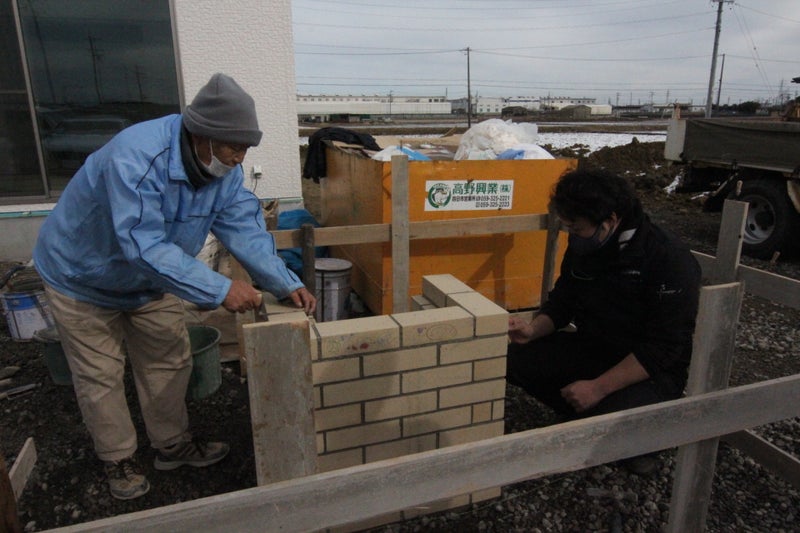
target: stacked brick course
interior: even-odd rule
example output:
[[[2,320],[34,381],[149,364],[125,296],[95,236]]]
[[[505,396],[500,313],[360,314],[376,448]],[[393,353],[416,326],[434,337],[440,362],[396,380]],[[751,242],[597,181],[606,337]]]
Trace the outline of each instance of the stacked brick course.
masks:
[[[502,435],[504,431],[505,359],[507,347],[507,312],[451,275],[432,275],[423,278],[423,295],[413,298],[414,311],[390,315],[314,324],[311,344],[319,472],[326,471]],[[497,489],[449,500],[427,508],[425,512],[458,506],[500,495]],[[410,509],[402,514],[406,518],[420,513]],[[402,516],[382,517],[384,523]]]

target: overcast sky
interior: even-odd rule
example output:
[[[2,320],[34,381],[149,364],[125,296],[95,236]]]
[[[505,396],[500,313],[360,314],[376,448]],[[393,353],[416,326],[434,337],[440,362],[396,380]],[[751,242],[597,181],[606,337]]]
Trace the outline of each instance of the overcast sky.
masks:
[[[686,102],[703,105],[707,96],[718,2],[706,0],[292,0],[298,94],[352,94],[439,95],[456,98],[467,96],[467,47],[472,95],[485,96],[563,96],[596,98],[598,103],[624,104]],[[776,100],[781,92],[794,99],[800,92],[800,85],[790,81],[800,75],[800,0],[739,0],[724,2],[713,98],[715,103],[722,68],[721,105],[750,100]]]

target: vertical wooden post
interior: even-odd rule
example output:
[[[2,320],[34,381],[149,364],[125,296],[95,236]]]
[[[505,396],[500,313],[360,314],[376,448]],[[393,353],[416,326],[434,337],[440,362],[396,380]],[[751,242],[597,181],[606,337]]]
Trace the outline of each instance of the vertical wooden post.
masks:
[[[542,280],[540,303],[540,307],[548,300],[550,291],[553,288],[555,275],[555,267],[558,250],[558,241],[561,224],[554,210],[550,209],[548,213],[547,226],[547,231]]]
[[[3,454],[0,451],[0,531],[11,533],[22,533],[23,530],[18,517],[15,492],[12,485],[6,466]]]
[[[735,335],[744,289],[742,283],[730,283],[702,288],[693,345],[693,351],[687,386],[687,395],[695,395],[727,388],[735,342]],[[676,456],[675,467],[667,532],[672,533],[681,533],[689,531],[704,531],[710,497],[719,438],[712,438],[680,447]]]
[[[314,226],[311,224],[302,224],[301,228],[303,239],[302,255],[303,273],[303,282],[309,292],[316,295],[316,283],[315,264],[316,260],[315,249],[315,241]]]
[[[408,155],[394,155],[392,159],[392,213],[391,226],[392,248],[392,279],[393,313],[405,312],[409,310],[409,219],[408,205],[409,199],[409,186]]]
[[[314,417],[313,386],[311,368],[309,320],[292,322],[268,322],[244,326],[243,331],[247,363],[248,383],[255,459],[258,485],[263,485],[315,473],[317,456]]]
[[[746,202],[731,200],[726,200],[724,204],[717,245],[717,253],[710,279],[712,284],[735,282],[741,254],[742,239],[748,206]]]

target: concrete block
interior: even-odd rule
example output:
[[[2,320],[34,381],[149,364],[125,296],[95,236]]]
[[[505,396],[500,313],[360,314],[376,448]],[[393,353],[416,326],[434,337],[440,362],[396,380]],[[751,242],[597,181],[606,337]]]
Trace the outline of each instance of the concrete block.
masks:
[[[507,357],[498,357],[492,359],[482,360],[474,362],[473,380],[477,382],[494,378],[505,377],[506,373],[506,367]]]
[[[435,433],[447,429],[467,426],[471,425],[472,413],[471,405],[457,408],[444,410],[412,416],[404,417],[402,427],[403,437],[408,437],[422,434]]]
[[[411,438],[407,438],[390,442],[371,445],[366,447],[365,460],[367,463],[421,452],[436,449],[436,444],[437,440],[435,434],[430,434]]]
[[[312,363],[312,378],[314,384],[319,384],[350,380],[352,380],[360,377],[360,367],[358,358],[355,357],[351,358],[323,361],[316,361]]]
[[[386,350],[396,349],[400,347],[400,331],[396,323],[388,316],[376,316],[355,319],[318,323],[315,326],[320,338],[320,354],[322,358],[327,358],[367,353]]]
[[[470,287],[450,274],[433,275],[423,276],[422,281],[422,288],[423,296],[432,302],[438,307],[446,307],[447,295],[474,291]]]
[[[451,308],[440,308],[423,311],[415,311],[391,315],[400,326],[402,334],[402,343],[403,347],[434,343],[439,343],[454,340],[472,338],[474,329],[474,318],[466,311],[458,307]]]
[[[411,349],[385,352],[380,353],[373,355],[366,355],[362,357],[364,375],[367,376],[400,372],[406,370],[423,368],[436,366],[437,362],[437,350],[435,345],[430,345]]]
[[[350,426],[362,423],[361,412],[361,404],[350,404],[345,406],[323,409],[315,409],[314,417],[315,421],[315,429],[317,432]]]
[[[451,294],[447,296],[447,305],[452,307],[456,305],[466,310],[475,317],[475,336],[506,334],[508,330],[508,312],[503,308],[493,302],[478,292],[470,292],[468,293],[461,293]]]
[[[451,387],[440,390],[439,407],[441,409],[467,404],[480,403],[491,400],[500,399],[504,398],[505,394],[505,387],[506,383],[505,379],[500,379],[489,381],[460,386]]]
[[[500,336],[488,337],[462,342],[443,343],[439,345],[440,355],[440,365],[455,363],[495,357],[506,356],[508,347],[508,343],[507,334]]]
[[[472,442],[504,435],[504,423],[501,421],[467,427],[444,431],[439,434],[439,448],[447,446]]]
[[[460,384],[472,382],[472,365],[469,363],[461,363],[463,364],[443,366],[424,370],[407,372],[402,374],[402,393],[405,394],[425,390],[438,389],[445,387]]]
[[[338,452],[318,455],[317,460],[317,467],[318,473],[326,472],[339,469],[363,464],[363,448],[357,448]]]
[[[348,448],[352,448],[380,442],[391,441],[400,438],[400,424],[398,419],[388,421],[366,424],[350,428],[329,431],[325,433],[326,451],[334,451]]]
[[[364,403],[364,414],[366,422],[396,418],[411,414],[416,414],[435,411],[437,407],[437,394],[435,390],[423,393],[399,396],[385,399],[370,401]]]
[[[390,375],[379,377],[364,379],[356,381],[336,383],[322,386],[322,406],[327,407],[373,399],[384,398],[398,395],[400,391],[400,375]]]

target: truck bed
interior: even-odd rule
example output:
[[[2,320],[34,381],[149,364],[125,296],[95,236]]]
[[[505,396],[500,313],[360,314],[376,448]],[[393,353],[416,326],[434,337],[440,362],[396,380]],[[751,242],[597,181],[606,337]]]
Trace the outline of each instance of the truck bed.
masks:
[[[664,152],[667,159],[689,162],[701,162],[728,166],[734,163],[739,165],[780,171],[790,173],[800,170],[800,123],[794,122],[762,121],[742,119],[679,119],[670,121],[667,147]]]

